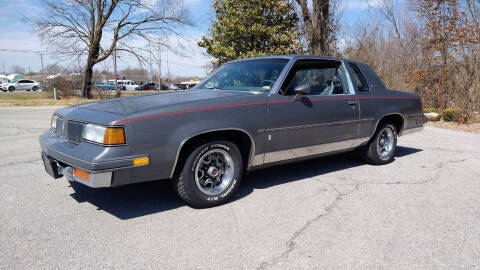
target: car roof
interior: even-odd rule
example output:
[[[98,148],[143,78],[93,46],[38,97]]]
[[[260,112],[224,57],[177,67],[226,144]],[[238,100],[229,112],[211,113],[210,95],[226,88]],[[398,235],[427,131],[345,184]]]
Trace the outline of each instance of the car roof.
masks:
[[[324,60],[347,61],[357,63],[362,63],[357,61],[349,59],[337,57],[327,56],[307,55],[277,55],[273,56],[261,56],[257,57],[245,58],[231,61],[228,63],[236,62],[252,60],[265,59],[286,59],[290,60],[294,59],[295,60],[302,59],[323,60]]]

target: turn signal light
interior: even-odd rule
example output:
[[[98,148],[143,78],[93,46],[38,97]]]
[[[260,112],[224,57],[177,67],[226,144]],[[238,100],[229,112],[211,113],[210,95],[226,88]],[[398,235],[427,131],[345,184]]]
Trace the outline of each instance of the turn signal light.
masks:
[[[74,175],[86,181],[89,181],[90,175],[91,174],[87,172],[78,168],[74,168]]]
[[[139,165],[145,165],[149,164],[149,158],[147,157],[140,157],[142,158],[137,158],[133,159],[133,164],[134,166]]]
[[[124,144],[126,143],[125,136],[124,128],[120,127],[109,127],[105,129],[103,144],[111,145],[120,144]]]

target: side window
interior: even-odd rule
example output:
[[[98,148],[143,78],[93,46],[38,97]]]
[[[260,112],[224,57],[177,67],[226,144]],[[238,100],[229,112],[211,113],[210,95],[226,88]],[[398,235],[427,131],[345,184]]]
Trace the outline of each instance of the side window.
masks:
[[[283,85],[281,94],[286,95],[296,95],[294,90],[297,86],[309,84],[311,91],[311,95],[320,95],[325,96],[332,95],[349,94],[347,84],[346,86],[346,81],[341,64],[336,62],[334,63],[329,62],[325,63],[313,64],[304,65],[306,64],[301,64],[293,68],[284,85]]]
[[[24,82],[29,83],[34,83],[34,82],[30,80],[27,80]]]
[[[26,81],[24,80],[19,80],[18,83],[26,83]]]
[[[352,63],[349,63],[350,66],[353,72],[353,82],[359,92],[367,92],[369,91],[369,87],[364,77],[359,68],[356,64]]]

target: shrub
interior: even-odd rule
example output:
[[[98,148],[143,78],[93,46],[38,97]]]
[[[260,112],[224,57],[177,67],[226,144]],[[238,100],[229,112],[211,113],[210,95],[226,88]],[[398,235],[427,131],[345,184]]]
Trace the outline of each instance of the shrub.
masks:
[[[464,110],[462,110],[462,111],[458,113],[456,119],[454,120],[460,123],[465,123],[471,118],[471,114],[468,112]]]
[[[77,92],[75,91],[73,83],[62,78],[54,78],[49,81],[46,85],[44,91],[50,93],[50,96],[53,97],[54,88],[56,89],[58,98],[62,98],[76,96]]]
[[[424,108],[423,111],[424,113],[428,113],[433,112],[441,114],[441,110],[436,108]]]
[[[117,95],[116,91],[109,90],[105,89],[98,88],[96,87],[92,87],[90,92],[91,96],[91,98],[104,100],[105,99],[109,99],[117,97]]]
[[[444,110],[443,109],[442,116],[444,120],[444,121],[449,122],[456,121],[454,122],[466,123],[470,117],[470,114],[466,111],[462,109],[458,108],[448,108]]]

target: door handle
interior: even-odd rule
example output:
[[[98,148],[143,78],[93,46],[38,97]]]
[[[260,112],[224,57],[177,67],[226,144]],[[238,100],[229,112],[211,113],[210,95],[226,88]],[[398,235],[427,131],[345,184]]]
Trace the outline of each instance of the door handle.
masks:
[[[350,105],[356,105],[357,104],[357,100],[349,100],[346,102]]]

